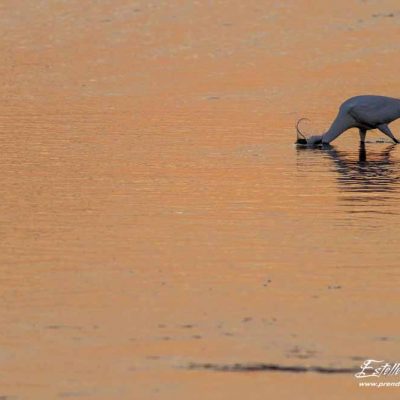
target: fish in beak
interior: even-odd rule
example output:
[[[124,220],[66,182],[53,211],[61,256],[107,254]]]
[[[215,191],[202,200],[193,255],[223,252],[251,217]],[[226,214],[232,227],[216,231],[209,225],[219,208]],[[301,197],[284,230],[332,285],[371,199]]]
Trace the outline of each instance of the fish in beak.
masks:
[[[300,122],[304,120],[309,120],[306,118],[302,118],[298,120],[296,125],[297,139],[295,143],[295,144],[300,145],[306,145],[308,144],[307,139],[302,133],[299,128],[299,126]]]
[[[300,131],[299,127],[299,123],[304,120],[309,120],[306,118],[302,118],[300,119],[299,119],[296,125],[297,139],[295,143],[295,144],[305,146],[311,146],[309,147],[316,146],[322,144],[322,139],[323,135],[315,135],[308,138],[306,138],[304,134]]]

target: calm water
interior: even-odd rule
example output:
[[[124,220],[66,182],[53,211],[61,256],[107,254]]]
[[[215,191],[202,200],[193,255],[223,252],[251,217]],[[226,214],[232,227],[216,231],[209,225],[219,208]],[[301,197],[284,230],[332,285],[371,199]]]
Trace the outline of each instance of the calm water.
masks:
[[[77,395],[90,398],[129,396],[136,391],[130,381],[136,376],[142,395],[150,397],[159,391],[180,396],[213,372],[185,371],[193,363],[213,363],[218,367],[256,362],[275,363],[282,366],[317,366],[329,368],[356,368],[365,357],[392,359],[399,342],[396,334],[398,259],[397,236],[400,164],[398,146],[376,142],[376,135],[360,150],[356,135],[349,133],[328,149],[306,149],[293,146],[294,133],[283,114],[269,131],[250,121],[231,126],[210,111],[205,121],[188,123],[191,116],[182,111],[168,116],[164,126],[132,129],[126,114],[66,114],[2,117],[1,187],[3,300],[6,305],[2,313],[4,347],[2,381],[15,380],[15,394],[24,393],[24,385],[37,385],[37,393],[49,393],[48,377],[56,382],[65,375],[65,382],[54,386],[55,396]],[[355,386],[352,375],[339,376],[330,381]],[[273,380],[279,386],[283,377]],[[262,382],[262,392],[269,392]]]
[[[365,151],[359,149],[357,132],[349,132],[327,149],[296,149],[294,123],[303,115],[313,121],[303,127],[311,135],[326,129],[345,98],[366,92],[398,97],[399,88],[391,77],[398,76],[398,4],[393,0],[374,2],[247,1],[189,2],[110,1],[26,2],[22,5],[6,0],[0,5],[2,37],[1,55],[0,156],[0,294],[1,298],[0,399],[192,399],[311,399],[374,399],[377,393],[359,388],[351,370],[368,358],[398,363],[399,200],[400,146],[376,142],[380,135],[370,134]],[[251,363],[275,364],[278,371],[246,372]],[[379,399],[392,399],[394,391],[379,391]],[[311,368],[311,372],[295,374],[294,370]],[[237,372],[221,372],[238,364]]]

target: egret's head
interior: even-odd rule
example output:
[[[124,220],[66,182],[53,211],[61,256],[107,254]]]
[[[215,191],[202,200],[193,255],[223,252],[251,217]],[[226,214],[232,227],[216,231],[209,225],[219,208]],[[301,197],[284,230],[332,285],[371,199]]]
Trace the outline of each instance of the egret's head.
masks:
[[[309,137],[307,140],[307,145],[310,146],[316,146],[322,144],[322,135],[316,135]]]

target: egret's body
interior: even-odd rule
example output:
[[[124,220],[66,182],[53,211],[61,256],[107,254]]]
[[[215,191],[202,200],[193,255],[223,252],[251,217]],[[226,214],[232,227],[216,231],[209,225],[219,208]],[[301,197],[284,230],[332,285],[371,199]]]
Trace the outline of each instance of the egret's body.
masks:
[[[307,139],[307,145],[328,144],[334,140],[344,132],[351,128],[358,128],[360,135],[360,141],[364,143],[367,130],[377,129],[393,140],[395,143],[399,143],[387,125],[400,117],[400,99],[382,96],[370,95],[363,95],[350,98],[341,105],[337,116],[328,131],[321,135],[313,136]]]

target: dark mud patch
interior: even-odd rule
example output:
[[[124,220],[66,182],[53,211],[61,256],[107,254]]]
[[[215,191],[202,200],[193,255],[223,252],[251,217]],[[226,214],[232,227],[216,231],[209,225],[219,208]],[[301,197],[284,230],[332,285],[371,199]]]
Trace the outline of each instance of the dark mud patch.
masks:
[[[271,363],[243,363],[227,364],[205,363],[191,363],[185,368],[189,369],[218,371],[225,372],[277,372],[300,373],[308,373],[306,372],[325,374],[337,374],[354,373],[360,370],[358,368],[347,368],[323,366],[303,366],[299,365],[293,366],[289,366]]]

